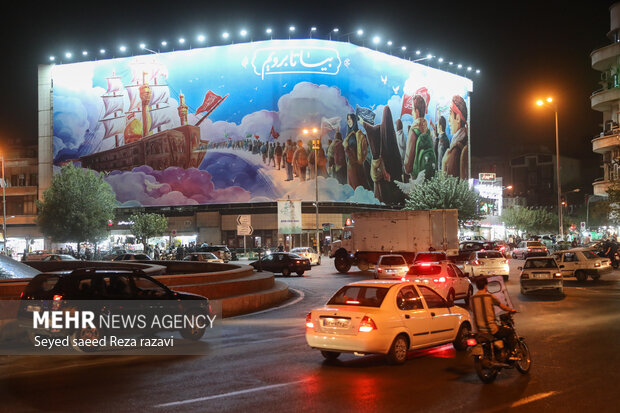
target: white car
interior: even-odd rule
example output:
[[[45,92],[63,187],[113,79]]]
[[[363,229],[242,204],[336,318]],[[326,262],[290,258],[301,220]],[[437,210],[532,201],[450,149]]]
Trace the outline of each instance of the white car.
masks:
[[[399,280],[406,276],[409,268],[405,259],[402,255],[393,254],[391,255],[383,255],[379,257],[377,264],[374,269],[374,279],[397,279]]]
[[[473,289],[470,279],[454,264],[447,261],[441,262],[424,262],[412,265],[407,274],[406,279],[420,285],[425,285],[429,286],[439,293],[441,296],[449,302],[453,302],[457,299],[463,299],[467,305],[470,298],[473,294]]]
[[[224,263],[223,259],[219,258],[210,252],[195,252],[187,255],[182,259],[185,261],[196,261],[205,262]]]
[[[483,250],[472,252],[468,259],[464,264],[463,271],[471,277],[501,275],[505,281],[508,280],[509,274],[509,264],[507,260],[500,251],[494,251]]]
[[[472,324],[468,310],[450,304],[432,289],[427,286],[414,283],[383,280],[369,280],[349,284],[341,288],[329,301],[325,306],[313,310],[306,316],[306,341],[311,348],[318,349],[327,360],[337,359],[341,353],[353,353],[357,355],[374,354],[385,354],[391,364],[402,364],[407,360],[407,351],[451,343],[459,350],[465,350],[467,337],[471,330]]]
[[[553,290],[563,295],[563,278],[558,265],[553,257],[549,256],[547,257],[537,257],[527,258],[523,267],[518,268],[521,272],[520,278],[521,292],[524,295],[532,291],[538,291]]]
[[[612,270],[611,264],[609,259],[600,257],[587,248],[575,248],[570,250],[554,252],[553,255],[560,267],[560,271],[564,277],[576,277],[578,281],[583,282],[590,276],[593,280],[597,280],[604,274],[610,273]]]
[[[321,256],[313,248],[309,247],[298,247],[297,248],[293,248],[290,252],[301,256],[310,260],[311,265],[321,265]]]

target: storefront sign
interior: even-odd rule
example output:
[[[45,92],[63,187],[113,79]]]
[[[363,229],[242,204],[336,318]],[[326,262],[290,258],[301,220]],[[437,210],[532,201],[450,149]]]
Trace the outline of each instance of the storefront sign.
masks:
[[[494,173],[479,173],[479,181],[483,182],[494,183],[496,180],[496,174]]]

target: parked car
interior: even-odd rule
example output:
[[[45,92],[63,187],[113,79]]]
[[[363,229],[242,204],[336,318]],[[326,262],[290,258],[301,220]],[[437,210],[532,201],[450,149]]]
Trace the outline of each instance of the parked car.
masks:
[[[224,263],[223,259],[219,258],[210,252],[195,252],[187,255],[182,259],[185,261],[194,261],[209,262]]]
[[[232,253],[226,245],[202,245],[198,250],[198,252],[211,252],[221,259],[226,263],[233,259]]]
[[[444,261],[448,259],[446,252],[442,251],[421,251],[416,253],[415,258],[414,256],[413,264],[421,262],[437,262]]]
[[[298,247],[290,250],[291,253],[294,253],[310,260],[311,265],[321,265],[321,256],[313,248],[309,247]]]
[[[280,273],[284,276],[290,276],[294,271],[298,276],[302,276],[306,270],[310,270],[311,268],[310,260],[293,253],[283,252],[278,252],[260,257],[262,258],[249,264],[254,267],[254,268],[275,273]]]
[[[142,261],[147,260],[151,260],[150,256],[146,254],[142,253],[127,253],[125,254],[121,254],[111,260],[114,261],[132,261],[137,260]]]
[[[334,360],[342,353],[369,354],[385,354],[389,363],[402,365],[407,359],[408,351],[450,343],[458,350],[465,350],[467,339],[472,327],[469,312],[448,302],[430,287],[412,282],[403,282],[383,280],[369,280],[352,283],[344,286],[329,300],[325,306],[314,309],[306,315],[306,341],[311,348],[320,350],[325,359]]]
[[[503,276],[504,280],[508,280],[509,274],[509,265],[507,260],[500,251],[490,250],[482,250],[480,251],[472,252],[467,261],[465,262],[463,271],[472,278],[479,276],[488,276],[499,275]]]
[[[77,259],[70,255],[66,254],[50,254],[48,255],[41,260],[43,261],[77,261]]]
[[[0,279],[9,279],[32,278],[41,273],[39,271],[28,265],[21,262],[17,261],[10,257],[0,254]]]
[[[22,256],[22,261],[41,261],[53,254],[52,252],[48,251],[38,251],[34,252],[28,253]]]
[[[529,257],[540,256],[548,256],[548,249],[542,242],[538,241],[521,241],[517,246],[512,252],[512,257],[516,259],[518,258],[525,259]]]
[[[609,259],[600,257],[590,250],[585,248],[576,248],[557,252],[552,254],[559,266],[563,277],[576,277],[578,281],[584,282],[589,276],[594,280],[598,280],[602,275],[610,273],[612,269],[611,263]]]
[[[406,275],[406,279],[413,282],[430,286],[445,299],[449,302],[453,302],[457,299],[464,299],[465,303],[469,303],[469,300],[473,293],[473,288],[469,279],[456,265],[450,262],[445,261],[433,263],[425,262],[412,265]]]
[[[384,255],[379,257],[377,264],[374,269],[374,279],[401,279],[406,276],[409,268],[405,259],[402,255],[394,254]]]
[[[203,315],[210,315],[209,302],[207,298],[195,294],[173,291],[160,282],[147,275],[142,270],[121,270],[113,268],[81,268],[68,273],[45,273],[35,276],[24,289],[18,313],[19,324],[28,328],[31,336],[39,334],[64,337],[70,334],[75,338],[100,338],[103,332],[96,328],[78,328],[70,331],[58,330],[32,329],[32,312],[48,309],[60,310],[64,304],[75,306],[75,300],[91,300],[101,308],[88,308],[102,313],[111,311],[110,307],[122,303],[118,310],[131,305],[137,305],[139,310],[140,301],[149,300],[170,300],[171,308],[183,309],[183,302],[189,303],[185,306],[187,312],[199,309]],[[180,334],[187,339],[198,340],[205,334],[205,328],[181,329]]]
[[[525,295],[532,291],[538,291],[553,290],[563,295],[563,276],[557,263],[551,255],[545,257],[533,257],[527,258],[523,266],[517,268],[521,271],[520,280],[521,294]]]

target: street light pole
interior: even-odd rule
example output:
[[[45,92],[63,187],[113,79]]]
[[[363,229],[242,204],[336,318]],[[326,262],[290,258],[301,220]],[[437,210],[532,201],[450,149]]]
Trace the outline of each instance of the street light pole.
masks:
[[[318,201],[319,203],[318,188],[318,159],[319,141],[318,138],[315,142],[313,139],[313,149],[315,152],[315,201],[316,223],[316,252],[320,255],[320,243],[319,220],[319,206]]]
[[[6,247],[7,243],[6,232],[6,202],[5,187],[6,185],[4,171],[4,156],[0,156],[0,160],[2,163],[2,180],[3,202],[3,254],[7,256],[7,251]]]

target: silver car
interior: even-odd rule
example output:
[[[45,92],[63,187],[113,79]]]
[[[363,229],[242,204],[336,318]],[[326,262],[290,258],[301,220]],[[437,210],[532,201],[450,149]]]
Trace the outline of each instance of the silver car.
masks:
[[[556,261],[552,256],[546,257],[537,257],[527,258],[523,267],[518,268],[521,272],[520,278],[521,294],[526,294],[533,291],[546,291],[551,290],[563,295],[563,279],[562,274]]]
[[[374,269],[374,279],[401,279],[406,276],[409,269],[409,267],[405,259],[402,255],[394,254],[389,255],[383,255],[379,257],[377,264]]]

